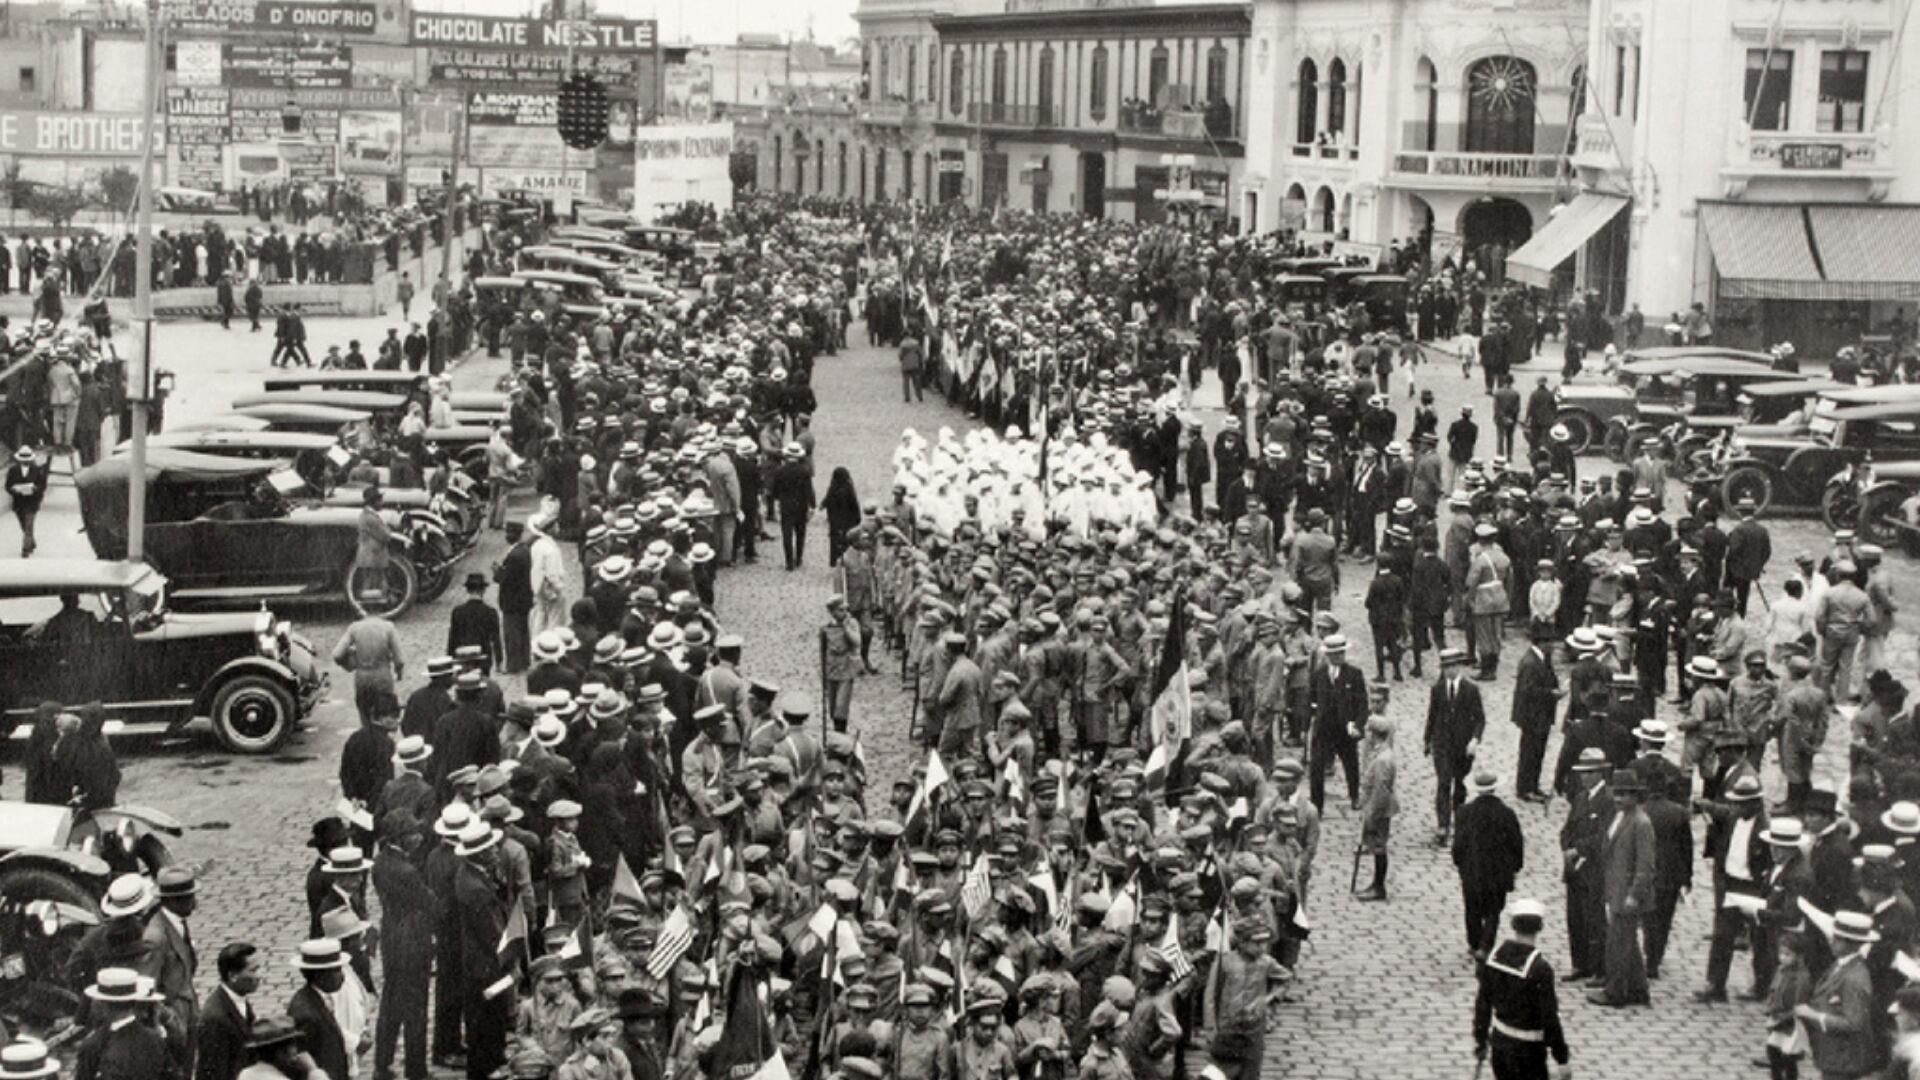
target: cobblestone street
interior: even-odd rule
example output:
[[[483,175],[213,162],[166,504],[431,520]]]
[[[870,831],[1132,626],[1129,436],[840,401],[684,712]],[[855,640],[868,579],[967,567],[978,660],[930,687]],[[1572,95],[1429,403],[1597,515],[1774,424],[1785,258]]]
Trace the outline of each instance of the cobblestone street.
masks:
[[[1358,826],[1339,795],[1330,798],[1310,908],[1314,929],[1279,1033],[1269,1040],[1266,1076],[1366,1080],[1467,1077],[1475,1072],[1468,1032],[1475,977],[1463,940],[1457,882],[1447,853],[1427,843],[1432,831],[1432,772],[1419,752],[1427,685],[1412,680],[1394,685],[1389,714],[1398,722],[1401,770],[1388,904],[1359,904],[1345,895]],[[278,1003],[295,985],[291,957],[306,925],[300,883],[312,854],[303,847],[311,822],[332,804],[339,750],[355,719],[339,690],[313,726],[276,760],[257,762],[220,756],[206,739],[129,757],[122,798],[176,813],[190,828],[179,850],[191,862],[210,862],[194,932],[203,949],[202,982],[211,987],[214,944],[245,937],[274,954],[266,999]],[[1752,1005],[1699,1006],[1690,1001],[1705,966],[1707,870],[1694,875],[1701,888],[1679,913],[1668,961],[1651,1008],[1610,1010],[1588,1005],[1580,988],[1563,988],[1562,1007],[1576,1066],[1583,1077],[1739,1077],[1761,1051],[1761,1009]],[[891,352],[858,347],[816,364],[819,490],[836,464],[850,467],[863,500],[884,500],[890,483],[888,457],[904,426],[932,437],[942,424],[963,428],[966,418],[941,403],[897,405],[898,380]],[[742,668],[790,687],[818,690],[814,636],[829,590],[824,517],[815,515],[804,571],[780,570],[776,540],[757,563],[722,574],[720,618],[749,641]],[[898,665],[876,658],[884,673],[858,684],[854,716],[875,773],[869,795],[877,799],[918,760],[906,743],[909,700],[897,677]],[[1557,837],[1567,804],[1518,807],[1527,835],[1527,865],[1516,894],[1540,897],[1551,911],[1543,951],[1563,974],[1568,968]],[[1483,760],[1511,777],[1518,734],[1509,721],[1511,662],[1521,646],[1510,634],[1502,681],[1486,685],[1489,725]],[[450,597],[407,616],[401,626],[411,673],[442,646]],[[1360,602],[1371,567],[1348,563],[1335,607],[1360,659],[1372,656]],[[1455,368],[1429,366],[1420,375],[1439,392],[1443,427],[1465,402],[1482,403],[1479,379],[1461,380]],[[1814,523],[1774,523],[1775,565],[1825,535]],[[293,616],[324,653],[346,622],[338,611],[315,610]],[[506,362],[475,358],[455,376],[461,388],[490,386]],[[1838,723],[1822,769],[1833,783],[1844,759],[1845,724]],[[1896,674],[1913,674],[1913,636],[1905,626],[1896,643]],[[501,548],[496,534],[468,559],[469,568],[488,570]],[[1396,374],[1396,405],[1407,412],[1404,385]],[[1745,975],[1736,971],[1732,990],[1745,989]]]

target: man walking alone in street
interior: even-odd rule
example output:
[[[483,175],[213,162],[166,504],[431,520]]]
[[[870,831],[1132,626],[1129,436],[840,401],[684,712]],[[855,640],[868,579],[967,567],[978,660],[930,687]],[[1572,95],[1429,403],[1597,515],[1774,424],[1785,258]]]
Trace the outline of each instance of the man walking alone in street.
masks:
[[[903,402],[924,401],[924,385],[921,377],[925,361],[925,350],[921,340],[919,326],[911,326],[898,348],[898,355],[903,391]]]

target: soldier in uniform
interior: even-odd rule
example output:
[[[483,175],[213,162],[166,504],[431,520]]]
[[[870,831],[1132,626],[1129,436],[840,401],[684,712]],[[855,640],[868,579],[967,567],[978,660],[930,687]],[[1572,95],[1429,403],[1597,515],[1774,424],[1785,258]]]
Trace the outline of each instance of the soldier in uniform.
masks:
[[[1472,1027],[1476,1060],[1490,1060],[1494,1080],[1547,1080],[1549,1054],[1559,1067],[1561,1078],[1570,1077],[1569,1051],[1560,1022],[1553,969],[1537,948],[1538,936],[1544,924],[1545,908],[1536,900],[1524,899],[1514,902],[1510,919],[1512,935],[1498,944],[1480,967]]]
[[[845,731],[850,717],[854,681],[864,669],[862,628],[858,619],[849,613],[847,598],[836,594],[827,603],[829,619],[820,632],[822,682],[826,698],[825,704],[836,731]]]
[[[1087,1022],[1091,1042],[1080,1063],[1078,1077],[1082,1080],[1133,1080],[1133,1074],[1126,1059],[1115,1046],[1115,1039],[1122,1023],[1122,1016],[1114,1004],[1106,1000],[1100,1000],[1093,1008]]]
[[[951,1039],[945,1028],[935,1023],[934,992],[931,986],[917,982],[908,986],[903,995],[906,1020],[894,1030],[892,1050],[893,1075],[931,1080],[953,1080]]]

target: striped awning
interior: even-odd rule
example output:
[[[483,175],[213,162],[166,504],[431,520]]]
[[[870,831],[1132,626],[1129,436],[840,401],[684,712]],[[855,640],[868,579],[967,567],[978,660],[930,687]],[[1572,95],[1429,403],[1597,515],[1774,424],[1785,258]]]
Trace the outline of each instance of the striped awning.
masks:
[[[1724,297],[1752,299],[1771,298],[1814,298],[1825,282],[1812,250],[1804,206],[1798,204],[1700,203],[1699,213],[1720,279],[1719,294]]]
[[[1698,210],[1718,275],[1718,295],[1724,298],[1851,301],[1920,299],[1920,207],[1866,204],[1740,203],[1702,201]]]
[[[1920,207],[1858,204],[1813,205],[1808,209],[1816,250],[1829,286],[1844,286],[1847,300],[1920,300]]]
[[[1626,198],[1595,193],[1585,193],[1578,196],[1550,218],[1543,227],[1507,257],[1506,272],[1508,278],[1538,288],[1550,288],[1552,273],[1629,204]]]

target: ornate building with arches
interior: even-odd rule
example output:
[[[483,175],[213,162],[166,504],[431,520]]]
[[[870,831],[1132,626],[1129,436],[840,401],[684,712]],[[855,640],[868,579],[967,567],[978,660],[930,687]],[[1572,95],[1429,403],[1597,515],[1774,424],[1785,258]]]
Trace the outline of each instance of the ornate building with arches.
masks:
[[[1396,241],[1427,246],[1437,260],[1451,254],[1499,263],[1533,234],[1575,190],[1569,158],[1573,121],[1582,109],[1587,44],[1588,0],[1253,0],[1250,47],[1247,172],[1237,213],[1243,228],[1261,233],[1286,228],[1357,251],[1381,251]]]

